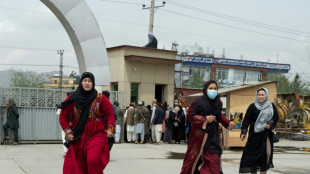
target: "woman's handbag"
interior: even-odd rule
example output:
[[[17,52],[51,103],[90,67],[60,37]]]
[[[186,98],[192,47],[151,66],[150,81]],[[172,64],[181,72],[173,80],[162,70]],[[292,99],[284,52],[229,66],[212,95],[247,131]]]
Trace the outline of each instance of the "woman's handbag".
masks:
[[[274,130],[272,131],[274,135],[273,138],[273,143],[275,143],[279,142],[280,136],[279,138],[279,134],[276,134],[278,133]]]

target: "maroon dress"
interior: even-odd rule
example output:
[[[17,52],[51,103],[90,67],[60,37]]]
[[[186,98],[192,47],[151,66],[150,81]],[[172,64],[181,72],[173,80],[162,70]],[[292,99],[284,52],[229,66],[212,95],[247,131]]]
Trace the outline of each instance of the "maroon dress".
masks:
[[[115,126],[115,122],[114,111],[111,104],[108,99],[104,96],[98,92],[97,98],[92,103],[87,122],[85,126],[84,131],[80,139],[76,142],[71,145],[68,150],[66,154],[63,169],[63,174],[103,174],[104,169],[108,163],[110,158],[110,154],[108,144],[108,140],[106,131],[107,129],[114,130]],[[67,107],[62,109],[60,115],[59,121],[64,131],[66,132],[70,129],[69,122],[69,117],[71,113],[74,113],[74,117],[72,121],[73,129],[77,124],[81,111],[81,109],[77,109],[74,102]],[[103,118],[103,114],[107,122],[106,124]]]
[[[220,173],[220,158],[217,154],[213,153],[209,150],[205,152],[201,152],[201,151],[205,145],[206,139],[208,135],[202,130],[202,126],[204,122],[205,122],[207,118],[206,116],[198,115],[193,115],[193,109],[196,103],[194,101],[190,106],[187,118],[192,124],[191,130],[189,134],[189,137],[187,151],[185,155],[181,172],[181,174],[192,174],[197,166],[197,165],[199,158],[202,159],[202,164],[200,169],[199,170],[200,174],[211,174]],[[219,121],[226,129],[229,125],[230,121],[222,114]],[[219,138],[217,143],[221,144],[221,139]],[[219,130],[219,134],[221,133]]]

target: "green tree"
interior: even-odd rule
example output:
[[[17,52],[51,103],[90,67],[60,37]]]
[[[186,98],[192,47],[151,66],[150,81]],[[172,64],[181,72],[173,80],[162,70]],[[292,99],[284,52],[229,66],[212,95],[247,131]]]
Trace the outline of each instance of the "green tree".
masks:
[[[43,88],[44,79],[38,74],[34,72],[29,71],[17,70],[12,69],[10,72],[11,78],[11,86],[18,87],[38,88]]]
[[[186,85],[191,88],[202,88],[205,82],[203,79],[204,79],[204,75],[200,70],[199,68],[197,71],[193,71],[192,77],[191,75],[189,79],[190,83],[189,85]]]
[[[293,81],[292,80],[291,87],[291,91],[295,93],[301,93],[299,92],[303,91],[303,87],[304,85],[301,80],[299,74],[296,74]]]
[[[270,81],[277,81],[277,92],[281,94],[284,93],[288,93],[292,92],[291,89],[291,83],[288,76],[287,76],[283,73],[280,72],[276,73],[269,73],[267,76],[267,80]]]
[[[310,95],[310,91],[307,84],[303,82],[299,74],[296,74],[293,80],[291,81],[290,81],[288,76],[283,73],[271,73],[267,75],[267,80],[272,81],[277,81],[277,92],[281,94],[288,93],[297,93],[301,95]]]

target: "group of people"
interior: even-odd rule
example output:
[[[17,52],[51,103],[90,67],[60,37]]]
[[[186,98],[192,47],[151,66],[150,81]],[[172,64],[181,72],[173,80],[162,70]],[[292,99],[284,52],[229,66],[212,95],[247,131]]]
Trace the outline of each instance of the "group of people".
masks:
[[[170,105],[167,105],[167,101],[158,102],[155,98],[152,102],[152,107],[151,105],[145,106],[144,101],[139,101],[137,107],[135,102],[132,102],[126,109],[124,113],[123,119],[121,115],[117,115],[118,119],[125,121],[123,122],[125,129],[124,138],[124,142],[132,143],[136,144],[140,142],[142,144],[147,142],[157,144],[161,144],[161,141],[166,142],[170,144],[176,143],[180,144],[181,140],[186,141],[186,126],[190,127],[189,126],[186,117],[186,109],[179,106],[174,107]],[[120,143],[120,139],[116,138],[116,143]],[[123,124],[120,121],[119,124]],[[120,127],[122,125],[116,125]],[[121,137],[118,134],[117,137]]]
[[[220,124],[227,129],[231,129],[237,126],[222,114],[222,103],[217,92],[218,86],[216,82],[211,80],[206,82],[203,87],[203,95],[194,101],[187,110],[180,107],[175,107],[169,106],[164,102],[152,101],[152,106],[145,106],[144,101],[138,102],[137,108],[133,102],[124,112],[119,108],[119,103],[115,102],[112,106],[107,97],[98,92],[95,88],[95,79],[92,73],[84,72],[81,77],[78,88],[71,94],[58,107],[61,111],[59,117],[60,124],[67,138],[70,142],[65,157],[63,168],[63,174],[70,174],[72,173],[83,174],[89,173],[94,174],[103,174],[103,171],[110,159],[109,142],[108,138],[115,138],[116,143],[120,143],[121,131],[121,125],[126,124],[125,135],[128,142],[140,143],[144,143],[149,140],[159,145],[162,138],[162,134],[164,134],[163,140],[169,143],[178,143],[186,138],[186,124],[191,126],[188,132],[187,149],[180,174],[214,174],[221,173],[221,155],[222,153]],[[240,163],[239,173],[267,173],[268,169],[273,167],[273,132],[278,120],[278,115],[277,110],[274,104],[268,100],[268,89],[264,88],[259,88],[256,93],[256,100],[248,108],[242,124],[240,139],[245,140],[248,134],[247,142],[244,149]],[[16,143],[18,139],[17,129],[19,125],[13,120],[18,119],[19,115],[14,102],[10,100],[7,109],[8,122],[3,125],[5,139],[9,138],[7,131],[7,127],[12,128]]]

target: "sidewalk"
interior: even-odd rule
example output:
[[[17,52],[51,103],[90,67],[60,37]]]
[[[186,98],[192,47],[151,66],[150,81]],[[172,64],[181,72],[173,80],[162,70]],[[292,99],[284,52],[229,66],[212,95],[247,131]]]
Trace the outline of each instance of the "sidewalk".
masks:
[[[110,162],[105,170],[105,174],[159,174],[178,174],[180,171],[182,166],[184,154],[186,152],[187,144],[176,144],[172,145],[168,144],[157,145],[149,144],[124,144],[115,144],[112,149]],[[35,145],[4,146],[0,146],[0,173],[7,174],[62,174],[63,157],[62,144],[39,144]],[[299,174],[310,173],[310,154],[309,149],[305,149],[301,147],[305,147],[310,148],[310,141],[302,142],[298,141],[281,141],[275,144],[274,162],[275,168],[268,172],[268,174],[277,174],[281,173],[290,174]],[[223,152],[222,159],[223,170],[225,174],[234,174],[238,173],[242,149]]]

